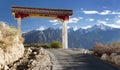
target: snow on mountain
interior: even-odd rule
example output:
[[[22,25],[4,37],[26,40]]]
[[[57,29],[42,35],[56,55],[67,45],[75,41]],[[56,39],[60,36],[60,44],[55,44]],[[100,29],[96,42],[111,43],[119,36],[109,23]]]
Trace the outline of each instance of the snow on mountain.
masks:
[[[117,28],[120,29],[120,25],[110,24],[104,23],[103,25],[113,28]]]
[[[70,27],[69,25],[68,30],[68,32],[73,32],[78,30],[79,31],[83,31],[83,29],[86,33],[89,32],[96,30],[100,30],[107,31],[105,30],[117,29],[115,28],[120,29],[120,26],[112,24],[103,23],[99,23],[92,26],[88,26],[90,25],[83,27],[81,27],[81,28],[77,26],[72,26]],[[47,30],[49,28],[45,27],[42,26],[37,29],[35,30],[39,30],[42,31]],[[59,28],[52,28],[55,29],[61,29],[59,30],[63,29],[61,27]]]
[[[112,27],[102,24],[97,24],[92,27],[87,29],[97,30],[96,29],[104,30],[111,29],[112,29]]]
[[[93,27],[91,26],[87,25],[89,26],[81,27],[83,29],[87,29]]]
[[[84,29],[80,28],[75,31],[74,31],[73,27],[68,29],[68,38],[69,36],[68,42],[69,40],[68,44],[70,48],[75,47],[81,47],[88,48],[92,48],[95,42],[109,43],[117,41],[120,41],[120,29],[113,27],[103,24],[97,24],[91,27],[87,28]],[[55,40],[62,41],[62,30],[58,28],[57,29],[53,28],[47,28],[47,29],[42,31],[38,30],[34,30],[27,33],[24,33],[23,36],[25,39],[25,43],[29,44],[32,43],[49,43]]]
[[[88,32],[89,32],[97,30],[103,30],[104,31],[114,29],[120,29],[120,26],[119,26],[112,24],[102,23],[98,23],[100,24],[95,24],[95,25],[90,27],[89,25],[87,29],[87,27],[83,29],[87,30],[85,31]]]

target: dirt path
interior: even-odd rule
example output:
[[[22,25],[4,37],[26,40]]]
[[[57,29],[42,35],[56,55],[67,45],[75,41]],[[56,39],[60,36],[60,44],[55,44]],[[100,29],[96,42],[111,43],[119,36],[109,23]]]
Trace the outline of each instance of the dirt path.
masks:
[[[119,69],[107,63],[106,63],[99,59],[91,55],[85,54],[81,54],[77,51],[73,51],[69,49],[64,50],[66,49],[48,49],[50,55],[52,59],[53,64],[52,69],[53,70],[119,70]]]

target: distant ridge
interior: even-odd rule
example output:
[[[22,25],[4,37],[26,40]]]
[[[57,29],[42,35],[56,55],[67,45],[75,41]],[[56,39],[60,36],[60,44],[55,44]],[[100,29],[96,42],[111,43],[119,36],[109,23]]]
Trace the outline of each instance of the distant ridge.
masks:
[[[97,24],[93,26],[85,29],[81,28],[77,29],[78,30],[73,30],[73,28],[69,28],[68,30],[68,34],[69,40],[68,38],[69,43],[69,47],[71,48],[75,47],[73,48],[81,47],[89,49],[92,48],[95,42],[109,43],[117,41],[120,41],[120,28],[118,28],[110,26],[103,24]],[[47,43],[51,42],[55,40],[61,41],[62,40],[61,35],[62,37],[62,33],[60,28],[55,29],[53,28],[47,28],[47,29],[40,31],[42,30],[34,30],[29,32],[23,33],[23,37],[25,38],[25,43]]]

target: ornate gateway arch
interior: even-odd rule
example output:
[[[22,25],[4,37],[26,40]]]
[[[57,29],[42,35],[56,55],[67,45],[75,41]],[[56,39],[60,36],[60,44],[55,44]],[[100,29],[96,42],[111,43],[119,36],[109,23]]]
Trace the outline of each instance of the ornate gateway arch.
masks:
[[[25,7],[13,6],[12,9],[12,13],[17,21],[18,25],[18,28],[20,32],[21,30],[21,20],[25,18],[31,17],[35,17],[36,19],[36,17],[41,18],[52,18],[60,20],[62,23],[62,45],[64,49],[68,48],[68,39],[67,26],[67,22],[65,21],[69,20],[69,15],[70,17],[73,13],[72,10],[58,9],[54,9],[40,8],[33,8]]]

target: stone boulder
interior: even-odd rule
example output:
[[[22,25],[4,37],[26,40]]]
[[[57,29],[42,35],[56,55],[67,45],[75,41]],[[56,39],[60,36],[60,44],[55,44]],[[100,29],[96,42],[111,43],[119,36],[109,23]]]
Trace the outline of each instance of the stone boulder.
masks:
[[[112,57],[112,63],[113,61],[116,65],[120,66],[120,55],[117,55]]]
[[[106,61],[110,61],[110,56],[106,55],[108,54],[103,54],[101,57],[102,60]]]
[[[11,26],[9,26],[3,22],[0,22],[0,69],[6,65],[12,63],[22,57],[24,53],[24,48],[23,43],[24,39],[22,38],[21,34],[18,30]]]
[[[112,53],[110,56],[112,64],[113,63],[115,63],[114,57],[117,56],[117,53]]]

